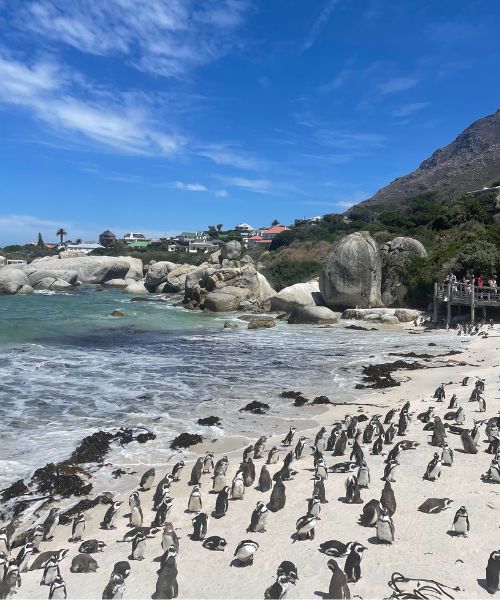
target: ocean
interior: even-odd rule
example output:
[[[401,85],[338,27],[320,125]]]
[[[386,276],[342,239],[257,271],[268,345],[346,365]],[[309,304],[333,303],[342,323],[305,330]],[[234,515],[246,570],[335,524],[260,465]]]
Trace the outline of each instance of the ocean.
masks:
[[[279,324],[271,329],[249,330],[237,315],[206,314],[174,306],[174,302],[133,302],[122,291],[83,287],[76,293],[36,293],[30,296],[0,297],[0,489],[14,480],[28,476],[39,466],[67,458],[81,438],[98,430],[129,426],[145,426],[158,434],[155,441],[146,445],[131,444],[124,452],[136,452],[135,461],[147,467],[152,443],[156,454],[167,453],[170,441],[180,432],[200,432],[210,437],[237,436],[249,441],[272,429],[286,431],[290,423],[309,427],[321,407],[293,407],[293,401],[279,397],[281,390],[300,390],[309,398],[324,394],[336,401],[353,401],[363,393],[353,387],[361,378],[361,365],[396,360],[388,353],[408,351],[438,353],[458,347],[461,339],[453,332],[434,332],[416,335],[400,331],[357,331],[338,326],[325,328]],[[238,410],[253,400],[259,400],[272,406],[267,416],[247,416]],[[203,428],[196,424],[197,419],[210,415],[220,416],[224,427]],[[223,329],[224,320],[238,321],[238,329]],[[110,316],[113,309],[122,309],[127,316],[120,318]],[[436,348],[427,347],[431,341],[437,344]]]

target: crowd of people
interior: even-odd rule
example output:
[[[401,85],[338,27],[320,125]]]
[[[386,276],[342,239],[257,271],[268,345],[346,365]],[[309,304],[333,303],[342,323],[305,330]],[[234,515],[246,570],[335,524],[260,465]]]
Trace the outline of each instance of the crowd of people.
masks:
[[[460,283],[466,286],[466,292],[468,295],[472,294],[472,286],[479,289],[475,291],[480,299],[483,295],[483,288],[493,288],[492,290],[488,290],[489,293],[497,294],[499,293],[496,274],[492,274],[488,279],[485,279],[482,274],[476,276],[472,274],[467,274],[459,281],[456,275],[451,271],[444,279],[443,284],[451,284],[452,293],[454,292],[458,293]]]

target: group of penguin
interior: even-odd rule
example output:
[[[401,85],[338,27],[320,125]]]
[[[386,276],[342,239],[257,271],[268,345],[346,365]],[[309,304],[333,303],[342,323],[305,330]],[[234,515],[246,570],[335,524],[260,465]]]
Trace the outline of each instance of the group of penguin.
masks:
[[[334,426],[329,434],[324,426],[316,434],[310,453],[306,450],[309,438],[296,435],[296,429],[292,426],[280,445],[266,450],[267,438],[263,436],[243,451],[243,459],[232,481],[227,479],[228,457],[223,455],[216,463],[212,452],[199,457],[192,468],[189,483],[191,489],[186,510],[193,514],[191,540],[200,542],[209,551],[224,551],[228,541],[217,535],[208,536],[209,516],[203,509],[201,482],[203,475],[211,475],[213,493],[217,494],[213,518],[220,519],[227,514],[230,499],[243,501],[246,487],[253,486],[257,478],[255,460],[266,459],[260,470],[257,489],[263,492],[271,491],[269,502],[258,501],[251,515],[247,533],[265,533],[269,514],[283,509],[286,504],[286,483],[300,473],[294,468],[306,456],[312,456],[313,465],[312,490],[305,513],[296,522],[293,543],[306,539],[313,540],[323,504],[327,503],[325,483],[331,473],[345,473],[345,503],[362,505],[361,490],[370,487],[370,472],[365,455],[367,446],[372,455],[382,455],[386,446],[392,446],[386,457],[383,475],[384,485],[380,499],[373,499],[364,504],[359,520],[360,525],[375,528],[378,543],[391,544],[395,541],[394,517],[397,505],[392,487],[402,452],[415,448],[420,444],[406,439],[394,442],[396,436],[405,436],[412,417],[408,401],[401,410],[390,409],[385,416],[348,415]],[[185,465],[181,460],[156,485],[152,500],[155,515],[149,526],[145,526],[140,493],[153,489],[156,477],[155,469],[148,469],[140,479],[139,489],[129,495],[129,529],[122,541],[131,544],[129,561],[143,561],[148,540],[161,533],[162,555],[153,599],[178,597],[177,566],[179,538],[169,518],[173,503],[172,489],[179,481]],[[59,523],[60,511],[53,507],[45,520],[23,535],[16,535],[16,522],[0,529],[0,598],[7,598],[20,587],[22,572],[42,569],[41,585],[49,586],[49,598],[67,598],[67,592],[60,565],[70,551],[66,549],[40,552],[42,542],[51,540]],[[465,419],[463,407],[459,407],[454,393],[444,418],[446,427],[431,407],[416,417],[431,434],[431,445],[438,449],[428,464],[422,478],[432,481],[440,478],[443,466],[453,466],[454,452],[446,440],[448,433],[460,435],[465,453],[476,454],[483,424],[489,444],[487,451],[495,455],[483,480],[500,483],[500,416],[484,421],[475,421],[472,430],[463,427]],[[361,543],[330,540],[320,544],[319,550],[330,558],[327,565],[331,575],[328,597],[335,599],[351,598],[349,585],[360,580],[363,553],[367,548]],[[69,568],[72,573],[94,573],[98,566],[92,554],[105,550],[106,543],[95,539],[83,540],[86,524],[85,514],[79,513],[73,519],[70,541],[81,544]],[[264,591],[264,599],[283,598],[299,578],[297,566],[285,559],[277,568],[275,582]],[[102,599],[118,599],[123,597],[131,566],[126,559],[115,564],[102,595]],[[252,539],[243,539],[235,547],[233,564],[251,567],[260,544]],[[500,573],[500,549],[491,553],[486,570],[487,588],[492,593],[498,590]],[[462,505],[456,512],[452,526],[455,535],[466,536],[470,530],[469,514]],[[100,525],[103,530],[113,530],[122,505],[121,501],[111,501]],[[453,500],[430,498],[418,508],[424,512],[431,513],[447,509]],[[469,400],[484,408],[484,380],[478,379]],[[327,452],[336,457],[350,457],[346,461],[327,466],[325,456]],[[443,383],[433,394],[437,402],[445,401],[446,391]],[[276,465],[285,451],[281,466],[271,477],[268,465]],[[343,569],[335,559],[346,557]],[[470,378],[465,378],[462,383],[467,386]]]

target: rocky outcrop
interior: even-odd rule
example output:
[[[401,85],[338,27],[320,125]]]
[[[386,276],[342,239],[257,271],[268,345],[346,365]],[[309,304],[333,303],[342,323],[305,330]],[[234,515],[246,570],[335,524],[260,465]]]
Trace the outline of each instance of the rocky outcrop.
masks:
[[[160,261],[149,265],[145,278],[145,283],[146,287],[152,291],[158,286],[166,281],[169,273],[179,266],[175,263],[167,261]]]
[[[330,309],[324,306],[305,306],[301,307],[294,307],[288,320],[288,324],[334,324],[338,322],[337,314]]]
[[[34,260],[29,266],[30,269],[35,269],[57,271],[61,270],[66,271],[75,271],[77,274],[77,278],[81,283],[94,284],[102,284],[111,279],[125,279],[131,268],[131,264],[128,257],[86,256],[75,258],[59,258],[51,257],[47,260],[41,261]]]
[[[0,295],[14,295],[19,293],[24,287],[25,289],[23,293],[26,293],[27,288],[30,287],[27,276],[21,269],[14,268],[6,267],[0,267]]]
[[[267,317],[265,318],[256,318],[249,320],[247,328],[251,330],[258,329],[272,328],[276,326],[276,322],[274,318]]]
[[[49,276],[40,279],[33,285],[33,289],[38,290],[66,291],[74,290],[74,288],[71,284],[66,281]]]
[[[241,258],[242,248],[240,243],[236,240],[232,240],[223,244],[220,249],[220,264],[225,267],[239,266],[238,262]]]
[[[346,236],[336,243],[327,258],[320,276],[320,291],[326,305],[330,307],[348,307],[352,306],[369,307],[381,306],[381,260],[377,244],[368,232],[361,231]]]
[[[207,309],[214,312],[225,312],[234,311],[238,309],[243,300],[247,298],[249,294],[249,290],[244,288],[239,288],[231,286],[227,286],[227,287],[218,291],[210,292],[205,296],[203,306]]]
[[[144,269],[142,260],[135,258],[126,256],[128,257],[120,257],[125,259],[129,264],[129,269],[124,279],[130,279],[139,280],[143,279],[144,273]]]
[[[128,285],[126,280],[124,279],[113,279],[105,282],[104,282],[103,286],[105,287],[116,288],[124,288]]]
[[[295,307],[320,306],[324,304],[320,291],[318,278],[305,283],[298,283],[283,289],[271,298],[271,310],[276,311],[291,312]]]
[[[133,295],[142,294],[148,294],[149,292],[142,281],[137,281],[129,280],[126,287],[123,290],[124,293],[135,294]]]
[[[423,245],[417,240],[407,237],[398,237],[381,246],[380,251],[382,262],[382,301],[385,306],[403,305],[405,302],[407,291],[406,287],[401,283],[401,273],[406,263],[410,260],[416,257],[423,258],[427,258],[427,253]]]
[[[410,322],[423,314],[420,310],[393,308],[375,308],[373,309],[346,309],[342,314],[342,319],[357,320],[390,323],[396,323],[395,319],[400,323]]]
[[[45,269],[36,269],[30,266],[25,269],[25,273],[27,274],[29,283],[32,287],[36,288],[43,279],[50,278],[54,280],[65,281],[70,287],[77,284],[78,275],[77,271],[63,269],[59,270]]]

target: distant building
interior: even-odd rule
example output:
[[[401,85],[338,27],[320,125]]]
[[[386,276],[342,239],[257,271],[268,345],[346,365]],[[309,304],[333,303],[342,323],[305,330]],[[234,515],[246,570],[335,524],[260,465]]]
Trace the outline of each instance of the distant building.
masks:
[[[150,242],[146,240],[138,240],[136,241],[128,242],[127,245],[129,248],[138,249],[147,249],[150,244]]]
[[[80,244],[66,244],[66,252],[73,252],[86,255],[86,254],[90,254],[93,250],[100,249],[104,247],[100,244],[95,242],[84,242]]]
[[[289,229],[290,228],[281,225],[277,225],[267,229],[261,231],[259,235],[252,236],[248,238],[248,247],[253,248],[261,246],[265,247],[270,245],[274,237],[279,234]]]
[[[105,230],[107,231],[102,232],[99,237],[99,243],[104,247],[108,247],[114,243],[115,243],[117,239],[114,233],[113,233],[109,230]]]
[[[132,232],[125,234],[125,235],[123,239],[125,243],[129,244],[133,242],[142,241],[149,241],[149,240],[143,233],[137,232]]]
[[[254,228],[250,225],[247,223],[243,223],[236,225],[233,230],[240,232],[239,233],[245,234],[243,233],[249,234],[253,232]]]
[[[204,232],[182,232],[178,237],[179,241],[184,244],[207,242],[208,240],[208,235]]]

